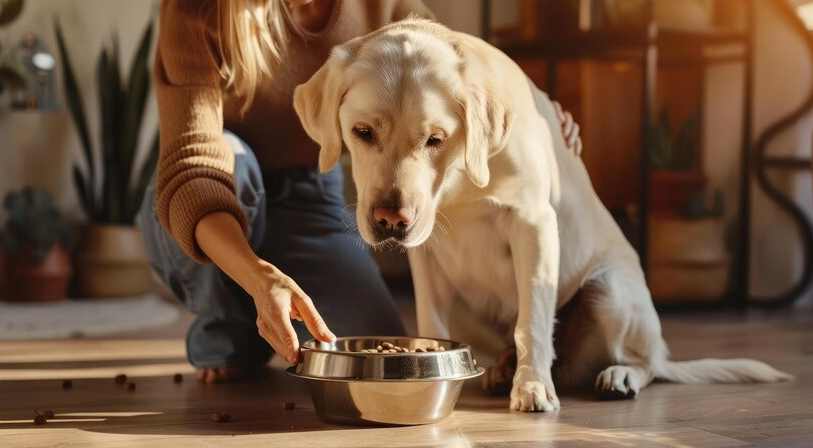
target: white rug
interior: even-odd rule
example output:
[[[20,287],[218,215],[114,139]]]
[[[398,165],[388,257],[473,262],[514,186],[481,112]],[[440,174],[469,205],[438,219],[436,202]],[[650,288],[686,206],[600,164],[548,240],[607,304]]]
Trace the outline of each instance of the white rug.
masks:
[[[105,299],[81,299],[42,304],[36,303],[24,303],[0,302],[0,341],[77,338],[144,329],[169,324],[178,318],[179,312],[176,307],[154,295],[147,295],[138,297]]]

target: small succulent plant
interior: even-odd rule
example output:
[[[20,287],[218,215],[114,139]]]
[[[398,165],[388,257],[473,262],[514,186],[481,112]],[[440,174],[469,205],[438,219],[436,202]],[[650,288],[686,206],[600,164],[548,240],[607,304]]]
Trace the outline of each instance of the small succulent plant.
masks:
[[[55,208],[51,195],[46,191],[30,187],[26,187],[21,190],[9,192],[5,197],[3,205],[9,216],[4,229],[0,230],[0,244],[5,254],[12,256],[20,255],[27,247],[33,247],[33,261],[39,263],[43,261],[49,251],[55,244],[60,243],[66,247],[72,246],[72,225],[63,219],[59,211]]]
[[[668,107],[664,106],[660,111],[657,123],[649,129],[649,156],[652,167],[656,169],[679,171],[691,170],[696,167],[698,155],[697,147],[699,143],[699,113],[694,113],[683,122],[673,137]]]

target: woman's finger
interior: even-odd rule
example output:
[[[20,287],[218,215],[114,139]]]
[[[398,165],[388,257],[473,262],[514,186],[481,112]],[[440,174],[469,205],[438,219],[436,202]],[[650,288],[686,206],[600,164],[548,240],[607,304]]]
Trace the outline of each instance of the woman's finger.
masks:
[[[296,364],[298,359],[299,345],[299,341],[290,319],[287,317],[278,316],[273,325],[277,339],[280,343],[280,347],[282,351],[277,351],[291,364]]]
[[[562,130],[564,138],[569,141],[573,133],[574,121],[571,114],[569,112],[565,112],[565,118],[562,124]]]
[[[319,340],[325,342],[332,342],[336,340],[336,336],[330,331],[326,323],[316,309],[311,299],[296,284],[293,290],[294,294],[292,298],[293,305],[298,311],[310,333]]]
[[[568,144],[569,147],[574,149],[575,150],[577,143],[578,140],[580,140],[579,135],[579,131],[580,129],[578,124],[574,123],[573,126],[572,131],[569,135],[569,139]]]
[[[559,102],[554,100],[552,102],[554,106],[557,116],[560,122],[564,122],[565,120],[564,112],[562,107],[560,103]]]

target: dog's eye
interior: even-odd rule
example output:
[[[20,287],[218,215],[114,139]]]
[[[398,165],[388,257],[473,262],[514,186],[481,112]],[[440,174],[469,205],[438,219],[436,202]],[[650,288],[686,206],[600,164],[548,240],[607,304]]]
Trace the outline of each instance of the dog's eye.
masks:
[[[426,144],[427,146],[435,148],[440,146],[443,142],[443,140],[440,136],[436,135],[431,135],[427,140]]]
[[[374,142],[375,137],[372,131],[369,127],[362,126],[358,126],[353,128],[353,132],[356,137],[369,144]]]

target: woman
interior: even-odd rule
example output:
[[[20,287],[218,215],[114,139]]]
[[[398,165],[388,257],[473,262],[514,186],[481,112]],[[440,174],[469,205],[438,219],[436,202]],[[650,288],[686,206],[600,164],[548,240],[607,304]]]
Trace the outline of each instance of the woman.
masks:
[[[360,245],[351,214],[346,211],[342,195],[343,181],[339,168],[323,175],[317,172],[318,146],[306,136],[292,107],[293,88],[309,79],[326,59],[332,47],[414,13],[431,19],[432,13],[418,0],[341,1],[331,0],[163,0],[154,75],[160,117],[161,151],[156,182],[146,195],[142,208],[145,241],[152,267],[173,292],[198,317],[187,335],[187,353],[202,382],[228,381],[266,363],[274,350],[292,364],[296,362],[300,340],[310,334],[323,342],[336,339],[326,322],[339,334],[404,334],[404,329],[392,299],[369,253]],[[580,145],[577,126],[563,114],[563,126],[573,146]]]

